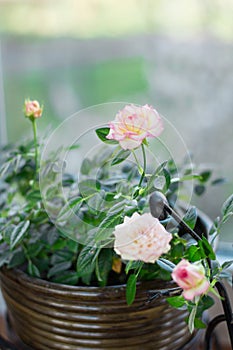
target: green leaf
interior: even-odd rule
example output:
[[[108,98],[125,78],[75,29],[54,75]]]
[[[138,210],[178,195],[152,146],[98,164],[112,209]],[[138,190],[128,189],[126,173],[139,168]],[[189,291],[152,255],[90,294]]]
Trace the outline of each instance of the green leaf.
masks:
[[[60,239],[58,238],[62,239],[61,238],[59,235],[58,231],[56,229],[54,230],[50,230],[46,232],[45,233],[45,238],[43,237],[49,245],[54,247],[55,243]]]
[[[62,263],[70,261],[72,261],[73,257],[73,253],[72,251],[64,250],[57,250],[51,257],[51,263],[52,265],[56,265]]]
[[[110,208],[108,212],[108,216],[113,216],[117,214],[119,214],[123,212],[127,203],[127,200],[124,200],[115,204]]]
[[[121,149],[113,159],[111,163],[112,166],[118,164],[122,162],[128,158],[130,156],[131,152],[130,150],[125,150]]]
[[[211,186],[212,184],[213,186],[226,183],[226,179],[224,178],[218,178],[214,180],[211,182]]]
[[[163,171],[163,170],[166,166],[168,162],[169,161],[165,161],[161,163],[157,168],[155,172],[155,175],[157,175],[161,172]]]
[[[190,207],[183,218],[183,221],[192,229],[194,228],[196,223],[197,217],[197,212],[196,207],[192,206],[194,207]]]
[[[153,186],[154,184],[155,189],[160,190],[162,190],[166,185],[166,181],[165,177],[160,175],[159,177],[158,175],[154,181]]]
[[[171,181],[173,182],[181,182],[188,181],[196,179],[200,179],[200,175],[196,174],[188,174],[190,175],[186,175],[180,178],[176,178]]]
[[[188,327],[191,334],[193,333],[194,329],[194,323],[196,316],[197,309],[197,305],[195,305],[191,311],[191,312],[188,319]]]
[[[154,183],[154,182],[156,179],[160,174],[163,175],[163,171],[167,164],[167,161],[165,161],[159,165],[155,171],[150,177],[148,175],[148,180],[147,191],[150,191],[152,187],[153,189]]]
[[[206,324],[200,319],[196,317],[194,320],[194,327],[197,329],[202,329],[206,328]]]
[[[8,264],[10,259],[11,259],[11,254],[13,254],[9,251],[3,251],[5,252],[1,252],[0,255],[0,266],[1,268],[4,264]]]
[[[34,201],[41,201],[42,197],[41,199],[41,192],[38,190],[34,190],[27,193],[27,200]]]
[[[211,260],[215,260],[216,258],[216,256],[214,252],[212,247],[206,238],[203,236],[201,241],[200,239],[198,242],[198,244],[201,250],[203,257],[203,258],[207,257],[205,258],[210,258]]]
[[[89,212],[95,214],[93,215],[97,215],[101,210],[102,205],[104,201],[102,194],[100,192],[96,192],[87,202],[87,204]]]
[[[137,277],[135,274],[131,274],[133,275],[130,275],[127,281],[126,290],[126,300],[128,305],[131,305],[133,302],[135,298],[136,293],[136,289]]]
[[[163,174],[165,178],[165,184],[163,190],[163,192],[166,192],[169,188],[171,181],[171,177],[169,172],[164,168],[163,170]]]
[[[212,307],[214,304],[215,303],[213,298],[208,295],[203,295],[199,300],[197,304],[197,306],[195,318],[198,319],[202,317],[204,311]]]
[[[79,210],[83,202],[83,198],[82,197],[78,197],[76,198],[71,200],[66,203],[62,208],[58,214],[57,219],[58,222],[60,222],[68,220],[70,217],[70,216],[74,215],[74,212]]]
[[[26,259],[25,255],[23,251],[14,251],[9,261],[8,266],[9,268],[13,268],[23,264],[26,260]]]
[[[107,139],[107,135],[109,134],[110,128],[106,127],[104,128],[100,128],[96,130],[96,133],[99,139],[104,142],[110,144],[118,144],[118,141],[112,140]]]
[[[75,150],[80,148],[80,145],[78,144],[74,144],[70,146],[65,149],[69,151],[71,150]]]
[[[62,238],[64,237],[60,237],[60,238],[56,240],[52,246],[52,250],[54,251],[62,249],[66,246],[66,241]]]
[[[124,180],[121,175],[114,175],[110,177],[108,177],[108,178],[101,181],[102,188],[103,187],[111,187],[116,185],[123,181],[124,181]]]
[[[93,272],[90,273],[85,275],[81,277],[82,281],[85,285],[90,285],[91,284],[92,276],[93,276]]]
[[[28,269],[27,269],[30,276],[40,278],[41,276],[40,277],[40,272],[36,265],[33,264],[31,260],[28,263]]]
[[[70,238],[67,242],[67,247],[72,254],[76,254],[78,250],[79,244],[79,243],[71,239]]]
[[[232,273],[226,271],[222,271],[219,275],[220,278],[227,279],[230,285],[232,282]]]
[[[221,211],[221,212],[224,218],[225,217],[227,216],[230,215],[228,214],[233,212],[233,193],[231,196],[227,198],[227,199],[223,204]]]
[[[229,260],[231,261],[227,261],[223,263],[221,267],[223,268],[221,269],[226,269],[230,267],[233,263],[233,260]]]
[[[73,285],[77,285],[78,283],[79,278],[76,272],[72,271],[67,271],[62,274],[63,275],[53,277],[52,280],[53,282],[61,284]]]
[[[66,262],[62,262],[58,264],[57,264],[51,268],[49,270],[47,274],[48,278],[50,278],[55,275],[59,274],[63,274],[63,272],[68,270],[71,267],[72,263],[71,261],[64,261]]]
[[[204,183],[208,181],[212,174],[213,173],[209,170],[207,170],[202,172],[201,171],[199,181],[202,183]]]
[[[215,303],[214,299],[208,295],[204,295],[200,301],[198,307],[198,314],[202,315],[203,311],[208,309],[214,305]]]
[[[97,260],[96,273],[99,283],[100,286],[104,287],[107,283],[109,272],[111,271],[112,267],[112,259],[113,253],[111,249],[103,248],[105,249],[102,249],[99,255]]]
[[[11,161],[9,161],[5,163],[1,166],[0,170],[0,174],[1,178],[3,178],[5,174],[6,174],[8,170],[11,165]]]
[[[184,245],[181,243],[177,243],[179,244],[175,244],[172,248],[171,251],[170,251],[173,258],[182,258],[184,254]]]
[[[176,164],[173,159],[169,159],[167,163],[168,171],[169,169],[170,174],[176,174],[178,171]]]
[[[17,244],[21,242],[27,232],[28,229],[30,225],[30,221],[26,220],[28,221],[23,222],[25,221],[19,223],[18,226],[15,227],[11,235],[10,248],[13,249]]]
[[[201,258],[204,259],[208,257],[208,253],[207,251],[207,255],[204,248],[203,249],[203,245],[201,241],[198,241],[198,245],[200,249]]]
[[[193,245],[189,247],[187,252],[188,256],[188,260],[191,262],[193,262],[201,260],[201,256],[200,249],[198,246],[194,245]]]
[[[207,239],[203,236],[202,240],[203,244],[205,247],[206,251],[210,252],[209,253],[208,257],[212,260],[216,260],[216,256],[212,246],[211,245]]]
[[[99,252],[97,249],[90,245],[87,245],[82,248],[82,249],[77,260],[76,270],[78,274],[79,277],[85,277],[83,276],[88,275],[92,274],[95,268],[95,263]]]
[[[169,297],[166,299],[167,301],[172,307],[179,308],[184,306],[186,302],[183,296],[181,295],[177,296]]]
[[[62,177],[62,186],[65,187],[69,187],[76,182],[76,180],[72,174],[64,173]]]
[[[217,217],[214,221],[209,231],[209,235],[213,235],[216,231],[217,233],[220,227],[220,217]]]
[[[204,185],[197,185],[194,187],[194,191],[196,195],[200,196],[204,193],[206,189]]]
[[[80,171],[81,171],[81,174],[86,175],[88,175],[90,172],[92,168],[92,162],[87,158],[85,158],[82,163]]]
[[[98,180],[94,179],[89,179],[87,180],[82,181],[78,183],[79,190],[80,192],[83,197],[87,197],[91,195],[95,192],[98,192],[100,190],[101,186],[100,182]]]
[[[58,184],[54,182],[55,183],[50,184],[52,185],[47,186],[46,191],[46,200],[50,201],[51,200],[56,197],[57,197],[59,189]]]
[[[135,261],[131,260],[129,261],[128,261],[126,266],[125,269],[126,274],[129,274],[127,273],[131,270],[137,270],[141,267],[142,263],[142,261]]]
[[[226,223],[233,215],[233,212],[229,212],[227,215],[222,218],[222,224]]]
[[[16,227],[16,226],[12,224],[8,224],[3,230],[2,234],[3,236],[3,238],[6,244],[7,243],[9,245],[10,245],[11,237],[12,232],[13,232]]]
[[[122,221],[121,217],[121,213],[117,214],[119,215],[112,215],[108,216],[103,220],[99,226],[99,228],[95,236],[95,242],[97,243],[110,237],[116,225],[117,225]]]

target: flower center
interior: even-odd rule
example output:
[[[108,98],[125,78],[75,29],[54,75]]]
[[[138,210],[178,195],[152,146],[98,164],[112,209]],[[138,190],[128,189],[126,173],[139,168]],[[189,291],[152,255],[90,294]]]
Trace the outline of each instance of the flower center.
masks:
[[[185,270],[187,269],[181,269],[179,272],[179,278],[183,279],[187,277],[188,275],[187,271]]]

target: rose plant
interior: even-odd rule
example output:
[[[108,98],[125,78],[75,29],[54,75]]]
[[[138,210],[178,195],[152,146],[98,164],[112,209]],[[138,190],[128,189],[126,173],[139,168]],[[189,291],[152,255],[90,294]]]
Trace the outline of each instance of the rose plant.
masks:
[[[170,159],[149,172],[145,150],[149,148],[148,138],[156,138],[162,133],[164,128],[162,119],[155,109],[147,105],[143,106],[127,105],[117,113],[116,118],[105,127],[96,129],[96,134],[103,143],[103,150],[92,158],[84,158],[81,168],[82,179],[78,182],[75,176],[63,173],[62,184],[67,193],[66,201],[60,195],[60,189],[57,183],[57,154],[51,154],[51,159],[44,164],[39,161],[39,146],[36,131],[36,121],[42,114],[43,109],[37,101],[25,100],[24,114],[32,122],[34,141],[15,146],[4,146],[1,153],[0,188],[1,193],[0,244],[0,267],[5,265],[9,268],[21,268],[31,276],[59,283],[74,285],[104,285],[126,284],[126,303],[131,304],[134,300],[138,281],[159,279],[167,281],[172,279],[177,287],[177,295],[167,298],[168,303],[174,307],[182,308],[186,307],[190,313],[188,322],[190,330],[205,326],[201,318],[203,312],[214,304],[208,292],[216,293],[213,286],[231,262],[220,265],[211,244],[220,232],[222,226],[233,213],[233,195],[229,197],[223,205],[220,217],[215,220],[209,232],[209,239],[201,235],[199,241],[195,241],[185,232],[181,232],[179,223],[175,223],[171,215],[162,214],[157,218],[150,213],[150,196],[155,190],[163,193],[172,208],[179,199],[179,189],[189,180],[195,181],[195,189],[198,195],[205,189],[206,183],[211,182],[211,171],[203,171],[198,174],[185,164],[179,167]],[[186,209],[180,208],[183,219],[190,228],[195,230],[197,217],[197,212],[194,206]],[[49,168],[51,173],[42,196],[38,175],[46,179]],[[214,261],[214,268],[210,269],[209,260]],[[142,153],[142,165],[138,155],[140,149]],[[65,231],[69,223],[70,234]],[[218,178],[211,183],[219,183]],[[131,156],[135,161],[129,161]]]

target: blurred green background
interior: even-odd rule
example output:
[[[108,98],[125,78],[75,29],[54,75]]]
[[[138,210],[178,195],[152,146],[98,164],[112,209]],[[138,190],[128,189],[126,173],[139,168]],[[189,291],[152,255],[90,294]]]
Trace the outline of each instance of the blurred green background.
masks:
[[[195,160],[203,168],[208,167],[214,170],[217,176],[224,176],[229,180],[225,185],[210,188],[202,198],[193,197],[194,202],[212,218],[217,216],[222,202],[233,189],[232,160],[233,138],[233,101],[232,97],[233,85],[233,18],[233,0],[75,0],[7,0],[0,0],[0,96],[1,142],[8,140],[13,142],[28,136],[30,124],[22,117],[22,105],[26,96],[44,102],[46,118],[41,118],[39,127],[41,132],[49,126],[53,128],[70,115],[85,107],[106,102],[123,101],[141,104],[150,103],[175,126],[182,136],[187,146],[195,155]],[[233,241],[232,234],[232,220],[226,228],[222,239],[229,243]]]

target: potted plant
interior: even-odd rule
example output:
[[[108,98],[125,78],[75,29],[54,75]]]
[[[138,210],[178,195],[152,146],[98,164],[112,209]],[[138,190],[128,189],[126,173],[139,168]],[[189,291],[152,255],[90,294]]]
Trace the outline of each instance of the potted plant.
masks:
[[[221,226],[232,214],[232,196],[224,203],[221,216],[210,226],[210,221],[193,207],[186,208],[183,203],[178,205],[180,191],[188,180],[195,180],[202,187],[212,174],[208,172],[194,173],[188,166],[178,167],[171,158],[156,167],[147,163],[148,138],[157,138],[163,131],[163,121],[153,107],[128,105],[118,112],[115,119],[106,126],[96,129],[95,133],[105,146],[93,157],[84,159],[81,166],[81,179],[63,172],[59,151],[46,157],[40,157],[40,146],[37,138],[36,123],[43,113],[38,101],[25,100],[25,116],[32,122],[34,141],[16,146],[5,146],[1,153],[1,195],[0,244],[1,288],[7,305],[10,324],[23,342],[34,349],[116,349],[120,346],[125,349],[189,349],[196,334],[195,328],[205,328],[202,313],[214,304],[208,292],[216,293],[214,287],[222,272],[231,262],[219,265],[211,244],[219,234]],[[215,268],[210,270],[210,260],[214,260]],[[138,158],[141,150],[142,158]]]

